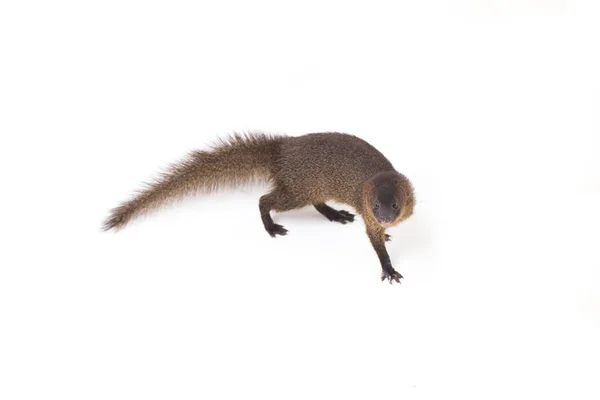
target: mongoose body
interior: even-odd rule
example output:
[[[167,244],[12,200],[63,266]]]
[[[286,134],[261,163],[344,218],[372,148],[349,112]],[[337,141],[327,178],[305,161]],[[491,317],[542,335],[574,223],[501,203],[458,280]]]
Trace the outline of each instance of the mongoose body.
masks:
[[[215,146],[212,151],[194,151],[184,160],[174,165],[156,181],[150,184],[130,200],[113,209],[104,225],[104,229],[121,228],[134,218],[180,198],[200,192],[207,192],[224,187],[237,185],[258,179],[266,180],[272,185],[271,191],[260,198],[259,203],[260,215],[266,231],[273,237],[288,234],[285,228],[273,222],[270,211],[287,211],[310,205],[331,221],[345,223],[354,221],[354,215],[346,211],[338,211],[326,205],[327,200],[351,205],[363,218],[367,228],[367,234],[380,260],[382,271],[381,279],[399,282],[402,277],[392,266],[384,244],[390,237],[384,233],[386,228],[396,225],[412,215],[415,201],[412,185],[406,177],[395,170],[390,161],[380,152],[364,140],[352,135],[340,133],[315,133],[296,137],[259,134],[235,135]]]
[[[381,153],[368,143],[354,136],[339,134],[317,133],[292,138],[282,143],[280,154],[277,165],[278,170],[275,176],[275,182],[285,187],[296,200],[310,204],[317,202],[335,201],[355,206],[362,195],[360,188],[365,181],[382,171],[393,170],[393,166]]]

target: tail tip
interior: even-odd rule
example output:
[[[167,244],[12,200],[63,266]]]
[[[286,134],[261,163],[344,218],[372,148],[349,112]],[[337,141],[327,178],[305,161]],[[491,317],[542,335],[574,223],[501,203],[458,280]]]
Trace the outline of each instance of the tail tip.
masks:
[[[127,223],[129,219],[127,213],[118,208],[111,211],[109,217],[102,223],[101,230],[104,232],[111,230],[115,230],[115,231],[119,230],[124,227]]]

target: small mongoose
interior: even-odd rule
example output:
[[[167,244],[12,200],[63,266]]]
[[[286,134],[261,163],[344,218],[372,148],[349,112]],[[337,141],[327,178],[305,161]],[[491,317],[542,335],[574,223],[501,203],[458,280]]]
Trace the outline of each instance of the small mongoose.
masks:
[[[295,137],[257,133],[235,134],[217,143],[211,151],[193,151],[183,160],[173,165],[154,182],[149,184],[135,196],[112,210],[104,225],[104,230],[122,228],[133,219],[168,203],[196,193],[207,193],[223,187],[231,187],[259,180],[269,182],[273,188],[259,199],[259,210],[264,227],[270,236],[286,235],[288,231],[282,226],[274,223],[269,211],[286,211],[311,205],[329,220],[345,223],[354,221],[354,215],[346,211],[333,209],[325,202],[334,201],[350,205],[363,217],[369,239],[380,260],[382,269],[381,280],[401,282],[402,275],[393,268],[384,243],[390,239],[384,229],[396,225],[412,215],[415,201],[412,183],[402,174],[397,172],[385,156],[367,142],[353,135],[341,133],[314,133]]]

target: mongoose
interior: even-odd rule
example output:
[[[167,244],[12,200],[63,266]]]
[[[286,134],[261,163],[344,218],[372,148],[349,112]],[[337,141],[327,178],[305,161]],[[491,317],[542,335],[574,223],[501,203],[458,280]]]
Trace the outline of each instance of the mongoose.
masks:
[[[286,211],[311,205],[326,218],[343,224],[354,221],[354,215],[347,211],[333,209],[325,203],[332,200],[352,206],[364,219],[368,237],[379,258],[382,268],[381,281],[400,282],[402,275],[393,268],[384,243],[390,239],[384,229],[397,225],[412,215],[415,202],[415,198],[412,184],[404,175],[396,171],[388,159],[370,144],[354,135],[333,132],[329,133],[313,133],[295,137],[257,133],[235,134],[219,142],[209,151],[194,150],[183,160],[173,165],[154,182],[149,184],[135,196],[112,210],[104,225],[104,230],[123,228],[132,219],[173,201],[200,192],[207,193],[220,188],[234,186],[259,180],[269,182],[273,188],[259,199],[259,209],[264,228],[271,236],[286,235],[288,231],[282,226],[274,223],[269,211]]]

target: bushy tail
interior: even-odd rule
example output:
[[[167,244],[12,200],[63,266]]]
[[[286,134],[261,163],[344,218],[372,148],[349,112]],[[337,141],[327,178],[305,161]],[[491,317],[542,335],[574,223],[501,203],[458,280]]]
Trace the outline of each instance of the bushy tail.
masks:
[[[256,181],[267,181],[271,177],[279,145],[287,137],[253,133],[254,134],[234,134],[226,139],[220,141],[209,151],[193,151],[186,158],[170,167],[153,182],[148,184],[131,199],[112,209],[109,216],[104,222],[103,230],[118,229],[123,227],[135,218],[148,213],[160,207],[198,193],[207,193],[221,188],[232,187]]]

